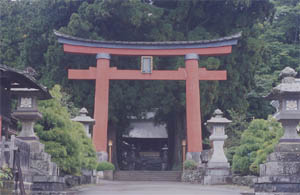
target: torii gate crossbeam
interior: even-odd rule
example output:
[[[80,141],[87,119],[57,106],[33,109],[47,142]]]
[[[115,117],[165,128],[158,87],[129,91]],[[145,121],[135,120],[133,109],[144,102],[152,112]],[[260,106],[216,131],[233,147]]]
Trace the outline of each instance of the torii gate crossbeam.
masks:
[[[186,80],[186,107],[187,129],[187,145],[188,157],[198,162],[200,161],[200,155],[202,151],[202,140],[199,80],[227,80],[226,71],[212,70],[207,70],[204,68],[199,68],[198,63],[199,55],[211,56],[218,55],[225,55],[231,53],[233,45],[237,45],[237,39],[241,36],[240,33],[232,36],[219,39],[202,41],[150,42],[132,42],[110,41],[98,41],[79,38],[63,34],[56,31],[55,32],[59,42],[64,44],[64,51],[69,53],[92,54],[96,54],[97,62],[97,66],[84,70],[69,70],[69,79],[86,80],[96,80],[95,94],[94,117],[96,121],[93,131],[93,141],[100,161],[107,160],[107,136],[108,114],[109,92],[109,80]],[[185,68],[180,68],[177,70],[154,70],[149,74],[144,74],[137,70],[119,70],[114,67],[110,67],[110,55],[128,55],[141,56],[145,55],[156,56],[185,56]]]

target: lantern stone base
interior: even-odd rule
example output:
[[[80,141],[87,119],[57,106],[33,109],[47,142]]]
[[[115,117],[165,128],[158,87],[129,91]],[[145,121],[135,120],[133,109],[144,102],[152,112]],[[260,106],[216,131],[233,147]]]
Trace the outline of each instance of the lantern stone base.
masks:
[[[260,177],[258,178],[258,182],[254,185],[255,193],[257,195],[267,195],[271,194],[286,195],[300,195],[300,143],[290,142],[285,142],[283,143],[279,143],[275,148],[274,152],[269,155],[265,164],[260,165]]]
[[[12,113],[12,117],[13,116],[20,121],[22,125],[22,129],[18,136],[18,138],[25,140],[38,140],[38,138],[34,132],[34,127],[35,121],[42,118],[42,114],[37,111],[16,111]]]
[[[204,184],[212,185],[215,184],[227,184],[232,182],[232,180],[229,163],[223,163],[209,162],[207,165],[206,172],[205,170]]]
[[[230,167],[229,163],[227,162],[208,162],[207,164],[208,168],[212,168],[212,169],[216,168],[225,169],[229,169]]]
[[[101,152],[97,152],[97,156],[98,162],[101,162],[108,161],[108,153],[104,151],[99,151]]]
[[[193,160],[198,163],[201,164],[202,163],[201,158],[201,152],[187,152],[186,157],[187,160]]]
[[[215,185],[230,184],[232,183],[232,176],[222,176],[212,175],[208,175],[210,176],[205,176],[204,179],[204,184],[207,185]]]

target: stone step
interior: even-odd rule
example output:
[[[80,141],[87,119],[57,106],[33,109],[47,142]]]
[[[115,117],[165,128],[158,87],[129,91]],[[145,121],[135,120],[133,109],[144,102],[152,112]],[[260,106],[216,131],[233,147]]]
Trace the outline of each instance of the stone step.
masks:
[[[257,183],[298,183],[300,186],[300,175],[289,176],[285,176],[281,175],[279,176],[267,176],[259,177]]]
[[[179,171],[115,171],[114,175],[114,179],[117,180],[136,181],[180,181],[181,179],[181,172]]]
[[[32,191],[64,191],[65,189],[65,183],[57,182],[34,182],[31,187],[32,189]]]
[[[275,176],[279,175],[286,176],[299,175],[300,173],[300,162],[266,162],[265,164],[261,164],[260,167],[260,176]]]
[[[57,164],[48,160],[47,161],[41,160],[31,160],[30,163],[30,167],[35,170],[36,170],[39,175],[57,175],[58,169]]]
[[[36,140],[32,141],[28,141],[25,143],[28,143],[30,147],[30,153],[41,153],[45,151],[45,145]]]
[[[75,191],[33,191],[32,190],[31,195],[76,195],[79,193]]]
[[[51,155],[45,152],[40,152],[38,153],[31,153],[31,159],[36,160],[51,161]]]
[[[270,154],[267,158],[267,162],[275,161],[278,162],[276,161],[287,162],[285,161],[292,162],[300,162],[300,151],[298,152],[274,152]]]
[[[279,144],[275,146],[274,151],[275,152],[300,152],[300,143],[279,143]]]
[[[300,190],[300,186],[299,183],[256,183],[254,186],[255,194],[259,194],[263,195],[264,194],[268,194],[268,192],[272,192],[274,195],[276,194],[281,195],[295,194],[299,195]]]

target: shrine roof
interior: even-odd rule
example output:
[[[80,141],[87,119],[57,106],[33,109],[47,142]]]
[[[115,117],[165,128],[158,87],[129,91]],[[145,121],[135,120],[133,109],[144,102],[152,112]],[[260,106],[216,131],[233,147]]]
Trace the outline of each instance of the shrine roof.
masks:
[[[0,64],[0,81],[1,85],[4,85],[4,87],[10,87],[10,90],[14,93],[25,92],[29,92],[38,93],[40,99],[48,99],[52,98],[47,88],[37,82],[33,76],[31,76],[29,72],[23,71],[22,71]]]
[[[187,41],[171,41],[153,42],[121,41],[111,41],[95,40],[87,39],[76,37],[62,33],[58,31],[54,31],[54,33],[58,38],[58,42],[60,43],[72,45],[92,47],[101,48],[130,49],[186,49],[201,48],[218,47],[236,45],[238,40],[241,36],[241,32],[237,33],[233,35],[216,39],[207,40]]]
[[[131,121],[129,128],[126,129],[122,136],[128,138],[168,138],[168,134],[167,132],[166,125],[164,124],[155,125],[154,121],[148,120],[134,120],[136,121]]]

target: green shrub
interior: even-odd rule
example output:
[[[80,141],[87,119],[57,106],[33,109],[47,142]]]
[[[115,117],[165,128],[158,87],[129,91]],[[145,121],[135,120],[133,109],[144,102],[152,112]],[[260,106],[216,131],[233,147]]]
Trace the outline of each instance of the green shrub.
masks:
[[[184,162],[183,166],[185,170],[196,170],[198,166],[196,162],[193,160],[188,160],[184,161]]]
[[[278,142],[279,138],[283,135],[283,130],[280,123],[273,118],[269,116],[268,120],[258,119],[253,120],[250,124],[248,128],[244,131],[241,137],[240,146],[237,147],[234,154],[232,168],[233,172],[244,175],[249,174],[259,175],[259,165],[265,162],[268,155],[273,151],[275,146]]]
[[[35,126],[35,131],[39,137],[41,141],[45,144],[45,151],[51,155],[51,159],[56,162],[63,173],[80,175],[81,169],[96,169],[97,165],[97,159],[95,150],[92,144],[91,139],[86,136],[83,125],[77,122],[71,121],[71,117],[69,111],[67,107],[63,101],[63,96],[61,89],[59,85],[55,85],[50,92],[53,98],[49,100],[39,102],[39,109],[43,116],[43,117]]]
[[[98,162],[97,171],[114,170],[115,170],[115,167],[112,163],[108,162],[100,162],[99,164]]]
[[[10,180],[14,177],[13,176],[11,169],[6,166],[5,166],[1,168],[0,169],[0,188],[4,187],[3,186],[3,180]]]

